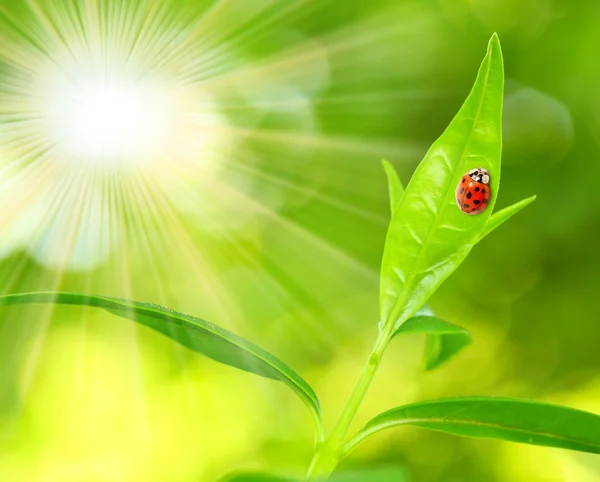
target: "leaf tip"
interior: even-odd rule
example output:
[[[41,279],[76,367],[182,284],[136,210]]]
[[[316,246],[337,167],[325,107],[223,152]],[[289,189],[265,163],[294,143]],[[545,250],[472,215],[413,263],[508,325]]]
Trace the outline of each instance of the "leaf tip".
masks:
[[[491,37],[488,44],[488,50],[495,47],[500,47],[500,41],[497,32],[494,32]]]
[[[537,199],[537,195],[533,195],[529,197],[522,200],[523,206],[524,207],[532,203]]]
[[[502,51],[500,41],[497,33],[495,32],[494,32],[491,37],[488,43],[487,54],[488,56],[497,55],[501,58],[502,58]]]

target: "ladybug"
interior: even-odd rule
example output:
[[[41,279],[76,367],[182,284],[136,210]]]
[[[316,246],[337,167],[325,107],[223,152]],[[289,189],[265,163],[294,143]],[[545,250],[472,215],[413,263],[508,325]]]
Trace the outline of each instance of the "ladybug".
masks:
[[[488,171],[482,168],[476,168],[471,170],[461,178],[456,189],[456,200],[460,210],[470,215],[478,214],[485,210],[490,200],[490,189],[489,185],[490,177]]]

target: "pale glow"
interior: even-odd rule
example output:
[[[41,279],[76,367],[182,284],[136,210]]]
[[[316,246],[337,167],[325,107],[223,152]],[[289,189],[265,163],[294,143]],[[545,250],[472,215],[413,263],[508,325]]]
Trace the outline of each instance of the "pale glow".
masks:
[[[208,182],[219,174],[222,162],[236,146],[236,139],[231,137],[227,117],[221,113],[217,97],[202,86],[185,82],[169,71],[126,58],[119,49],[109,52],[102,49],[101,44],[80,46],[72,44],[68,50],[57,50],[51,59],[35,59],[20,88],[24,93],[12,94],[5,106],[14,110],[18,122],[0,126],[0,138],[9,139],[0,146],[0,175],[6,178],[0,184],[0,200],[13,207],[0,218],[0,258],[22,246],[39,264],[59,270],[89,270],[108,260],[125,235],[146,236],[146,229],[155,229],[160,216],[174,215],[171,210],[193,196],[196,213],[200,204],[197,197],[206,193],[195,188],[200,183]]]
[[[70,159],[87,164],[100,165],[111,168],[125,167],[121,164],[138,164],[151,157],[163,147],[173,126],[170,114],[167,92],[159,87],[121,79],[95,79],[91,78],[76,82],[66,80],[55,82],[53,88],[48,90],[46,117],[48,133],[55,141],[58,149]]]

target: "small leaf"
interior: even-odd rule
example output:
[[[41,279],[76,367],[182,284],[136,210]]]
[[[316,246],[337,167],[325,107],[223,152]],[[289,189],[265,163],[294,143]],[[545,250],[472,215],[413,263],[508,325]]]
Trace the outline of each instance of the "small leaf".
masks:
[[[380,302],[381,318],[386,326],[393,325],[397,328],[418,310],[445,279],[457,268],[484,233],[498,193],[500,177],[501,130],[503,87],[503,61],[498,37],[494,35],[491,39],[472,91],[458,113],[443,134],[432,146],[416,170],[404,194],[395,208],[387,235],[382,264]],[[478,215],[470,216],[457,209],[455,198],[455,188],[463,175],[475,166],[489,170],[492,196],[488,208]]]
[[[463,328],[445,321],[433,316],[415,316],[408,320],[394,332],[394,336],[401,334],[427,334],[426,357],[426,369],[430,370],[439,366],[456,354],[472,342],[472,338],[469,332]]]
[[[389,194],[390,202],[390,209],[393,216],[395,209],[398,204],[404,193],[404,188],[396,171],[392,165],[386,160],[382,160],[382,164],[386,174],[388,181]]]
[[[528,444],[546,446],[600,454],[600,416],[592,413],[556,405],[526,400],[488,397],[466,397],[462,398],[443,399],[417,403],[392,409],[377,416],[346,444],[343,451],[346,455],[363,441],[372,435],[385,429],[403,425],[410,425],[467,437],[497,439]]]
[[[388,467],[377,467],[350,471],[336,472],[327,479],[317,479],[317,481],[328,482],[401,482],[410,480],[405,470],[399,467],[390,466]],[[291,478],[259,472],[249,472],[232,474],[224,478],[219,482],[300,482],[307,479],[301,478]]]
[[[317,441],[322,440],[322,427],[320,406],[316,395],[310,386],[294,371],[276,357],[248,341],[213,324],[201,319],[180,313],[158,305],[115,298],[74,293],[58,292],[35,292],[0,296],[0,305],[7,305],[41,303],[49,303],[90,306],[101,308],[121,317],[129,319],[163,334],[180,344],[196,352],[204,355],[218,362],[249,372],[285,383],[304,401],[311,411],[317,428]]]
[[[480,237],[481,239],[491,233],[495,229],[509,219],[515,214],[525,207],[533,202],[536,198],[536,196],[532,196],[516,203],[499,211],[494,213],[490,218],[483,233]]]

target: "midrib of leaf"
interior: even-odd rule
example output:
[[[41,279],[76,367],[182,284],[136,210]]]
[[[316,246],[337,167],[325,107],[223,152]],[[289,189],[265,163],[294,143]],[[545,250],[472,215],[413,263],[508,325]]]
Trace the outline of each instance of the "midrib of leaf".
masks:
[[[458,427],[480,427],[502,429],[526,435],[535,435],[549,438],[558,441],[575,442],[600,451],[600,444],[598,444],[574,437],[567,437],[541,431],[537,431],[520,428],[507,425],[502,425],[491,423],[472,421],[462,421],[460,422],[448,421],[447,417],[442,418],[404,418],[399,421],[394,421],[382,423],[360,432],[353,438],[347,442],[342,451],[345,457],[347,455],[366,439],[375,434],[386,429],[392,428],[404,425],[411,425],[432,430],[442,431],[452,434],[451,432],[447,432],[442,429],[416,425],[418,424],[451,424]],[[493,438],[495,437],[478,436],[472,438]]]
[[[460,158],[461,160],[456,168],[452,171],[454,175],[462,163],[466,151],[470,143],[473,132],[480,115],[483,99],[487,91],[489,75],[491,69],[492,51],[490,49],[490,54],[487,59],[487,63],[485,75],[484,87],[480,96],[476,114],[463,148]],[[400,327],[411,315],[405,317],[400,324],[395,323],[401,309],[398,307],[404,306],[408,296],[412,294],[412,290],[407,289],[413,281],[418,271],[411,269],[408,277],[407,282],[403,283],[403,292],[401,296],[395,304],[392,313],[386,323],[392,326],[396,329]],[[438,229],[442,214],[449,207],[447,203],[436,218],[432,226],[428,231],[421,249],[422,253],[426,251],[432,238],[432,234]],[[445,200],[452,188],[452,183],[448,183],[443,200]],[[413,267],[418,265],[422,258],[422,256],[413,262]]]

